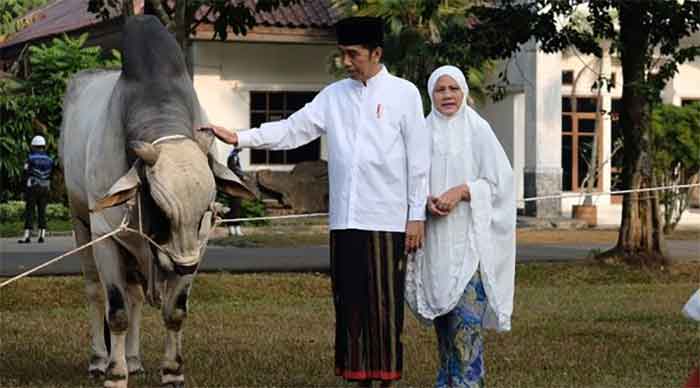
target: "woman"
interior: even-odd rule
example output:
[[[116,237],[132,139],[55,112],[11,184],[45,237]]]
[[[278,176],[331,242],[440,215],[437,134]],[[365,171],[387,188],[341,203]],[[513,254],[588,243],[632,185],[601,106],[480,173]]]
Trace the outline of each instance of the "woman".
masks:
[[[417,254],[407,267],[407,302],[421,320],[434,323],[437,335],[440,364],[436,387],[481,387],[484,383],[482,328],[492,328],[502,331],[510,330],[510,317],[512,312],[515,264],[515,230],[516,214],[514,180],[512,169],[505,153],[487,122],[466,104],[468,89],[464,75],[457,67],[443,66],[434,71],[427,84],[433,106],[427,122],[432,134],[432,153],[428,211],[430,215],[426,225],[425,249]]]

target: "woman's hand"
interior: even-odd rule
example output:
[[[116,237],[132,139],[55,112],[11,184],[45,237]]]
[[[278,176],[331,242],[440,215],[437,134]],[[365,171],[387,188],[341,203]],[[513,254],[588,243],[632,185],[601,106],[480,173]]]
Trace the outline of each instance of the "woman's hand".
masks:
[[[440,211],[447,213],[451,212],[457,204],[461,201],[470,201],[470,193],[468,185],[464,184],[462,185],[456,186],[450,189],[434,200],[435,206]]]
[[[444,212],[437,207],[436,202],[437,198],[433,197],[434,196],[429,196],[428,198],[427,205],[427,209],[429,213],[433,216],[444,216],[448,215],[448,212]]]
[[[202,131],[211,130],[214,135],[219,139],[224,142],[232,145],[237,146],[238,140],[237,134],[233,131],[230,131],[223,127],[212,124],[207,124],[199,127],[196,129]]]

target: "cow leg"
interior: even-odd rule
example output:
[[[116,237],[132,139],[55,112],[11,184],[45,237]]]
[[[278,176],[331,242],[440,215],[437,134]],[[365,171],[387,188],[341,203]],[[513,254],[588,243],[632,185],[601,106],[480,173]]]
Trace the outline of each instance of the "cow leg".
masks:
[[[96,265],[102,281],[104,294],[106,298],[106,311],[107,321],[111,334],[110,338],[111,346],[110,362],[107,372],[104,386],[110,388],[127,388],[128,370],[126,360],[125,345],[127,332],[129,324],[129,309],[125,265],[118,244],[112,239],[106,239],[93,246]]]
[[[128,298],[130,310],[129,322],[129,326],[126,339],[126,357],[128,373],[133,374],[144,372],[140,354],[140,328],[144,298],[141,283],[134,283],[130,282],[127,287]]]
[[[180,276],[173,273],[169,273],[166,282],[165,302],[163,306],[162,312],[164,323],[167,329],[164,358],[161,365],[161,384],[165,387],[184,387],[184,361],[182,355],[182,333],[181,329],[187,314],[187,301],[189,294],[190,288],[194,275],[190,275]]]
[[[90,376],[95,377],[99,377],[105,374],[109,361],[109,352],[106,346],[103,333],[104,331],[104,316],[102,291],[98,272],[94,261],[92,248],[89,247],[79,252],[82,270],[85,281],[85,287],[88,304],[88,316],[90,328],[91,346],[91,351],[88,369]],[[80,221],[74,218],[73,225],[75,233],[76,245],[80,246],[90,242],[90,233],[87,227]]]

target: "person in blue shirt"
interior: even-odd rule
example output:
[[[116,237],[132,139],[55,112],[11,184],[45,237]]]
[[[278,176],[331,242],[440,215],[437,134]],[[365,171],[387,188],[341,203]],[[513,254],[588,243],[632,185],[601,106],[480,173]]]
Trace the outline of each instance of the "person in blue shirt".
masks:
[[[234,147],[231,151],[227,159],[227,164],[228,168],[239,176],[245,176],[241,168],[239,155],[240,149]],[[227,216],[229,218],[240,218],[242,213],[241,210],[241,198],[236,197],[232,197],[229,203],[230,210]],[[229,227],[229,234],[232,236],[243,236],[243,232],[241,231],[240,222],[232,222]]]
[[[24,167],[25,199],[26,204],[24,215],[25,225],[24,236],[17,242],[22,243],[30,243],[35,211],[38,216],[38,226],[39,232],[37,242],[42,243],[45,241],[47,225],[46,218],[46,210],[49,194],[51,177],[54,166],[54,161],[50,158],[46,152],[46,141],[43,136],[37,135],[31,140],[31,150],[25,163]]]

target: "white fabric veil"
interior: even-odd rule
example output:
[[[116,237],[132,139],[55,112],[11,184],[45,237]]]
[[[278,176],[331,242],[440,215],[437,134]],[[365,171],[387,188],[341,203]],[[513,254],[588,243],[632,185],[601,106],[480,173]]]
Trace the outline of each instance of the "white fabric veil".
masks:
[[[426,122],[432,134],[432,151],[430,181],[430,194],[437,197],[454,186],[467,183],[471,194],[471,202],[460,202],[447,217],[428,216],[425,246],[407,265],[406,300],[416,315],[424,321],[429,321],[452,310],[459,301],[469,281],[476,271],[480,271],[488,302],[487,312],[484,321],[484,327],[505,331],[509,330],[513,304],[515,263],[515,239],[516,203],[513,172],[507,156],[488,123],[467,105],[468,87],[463,72],[454,66],[444,66],[435,70],[429,79],[428,88],[433,106]],[[438,79],[446,75],[453,78],[464,92],[464,99],[458,112],[448,117],[437,111],[432,95]]]

